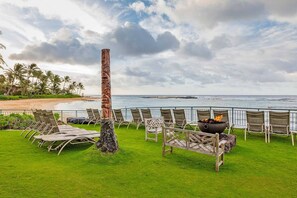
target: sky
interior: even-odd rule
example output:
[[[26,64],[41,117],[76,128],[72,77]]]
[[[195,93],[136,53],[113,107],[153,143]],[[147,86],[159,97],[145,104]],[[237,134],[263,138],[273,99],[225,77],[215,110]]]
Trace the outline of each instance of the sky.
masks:
[[[73,80],[81,82],[85,85],[84,95],[100,95],[100,56],[102,48],[110,48],[111,62],[112,94],[119,95],[239,95],[297,95],[297,0],[291,0],[147,0],[143,1],[119,0],[0,0],[0,42],[6,46],[6,50],[0,51],[8,65],[12,67],[16,63],[22,63],[26,64],[35,63],[43,70],[50,70],[62,76],[68,75]]]

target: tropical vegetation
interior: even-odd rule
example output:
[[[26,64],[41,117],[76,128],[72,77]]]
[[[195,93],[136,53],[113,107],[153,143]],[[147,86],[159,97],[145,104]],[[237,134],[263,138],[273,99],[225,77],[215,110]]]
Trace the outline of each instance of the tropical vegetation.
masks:
[[[71,81],[71,77],[67,76],[62,77],[56,74],[51,71],[43,71],[34,63],[28,65],[24,64],[17,63],[11,68],[7,66],[7,68],[2,67],[3,74],[0,74],[0,95],[13,96],[17,95],[20,96],[26,96],[34,98],[37,96],[52,95],[80,95],[82,90],[84,90],[84,86],[81,82]]]

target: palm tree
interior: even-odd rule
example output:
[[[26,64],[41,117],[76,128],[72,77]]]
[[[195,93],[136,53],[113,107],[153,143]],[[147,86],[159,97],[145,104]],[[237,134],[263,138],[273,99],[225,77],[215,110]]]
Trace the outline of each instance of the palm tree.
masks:
[[[59,75],[53,75],[52,79],[51,80],[52,84],[52,88],[51,89],[53,94],[58,94],[60,90],[61,79]]]
[[[17,63],[16,65],[15,63],[13,70],[15,78],[18,82],[18,84],[21,88],[22,89],[21,94],[23,95],[26,91],[28,83],[28,82],[24,81],[26,80],[25,77],[27,73],[27,72],[26,68],[24,64],[21,64]]]
[[[75,81],[72,82],[73,87],[73,91],[77,91],[77,82]]]
[[[64,84],[63,85],[63,93],[65,90],[66,83],[69,83],[71,80],[69,76],[65,76],[63,79]]]
[[[34,77],[34,74],[38,71],[40,70],[38,66],[34,63],[33,63],[29,65],[28,65],[26,69],[27,69],[27,80],[28,80],[32,77]]]
[[[6,76],[7,83],[9,87],[7,90],[7,93],[5,94],[10,95],[10,93],[12,90],[14,85],[15,79],[14,71],[10,68],[6,70],[5,71],[4,73]]]
[[[52,71],[46,71],[46,74],[47,78],[51,80],[52,79],[54,74],[53,75]]]
[[[0,53],[0,68],[3,69],[2,65],[5,65],[6,64],[4,60],[2,55]],[[6,49],[6,47],[2,44],[0,42],[0,49]],[[0,36],[2,34],[1,30],[0,32]]]
[[[32,92],[33,86],[34,83],[31,84],[30,78],[33,78],[35,73],[39,70],[40,70],[36,64],[34,63],[31,64],[26,67],[27,75],[26,84],[23,84],[28,86],[24,87],[24,91],[25,89],[27,93],[30,93]],[[31,92],[30,91],[30,86],[31,88]]]
[[[5,91],[6,86],[5,81],[6,83],[6,78],[2,73],[0,76],[0,95],[2,95]]]
[[[69,84],[67,91],[68,94],[72,93],[72,92],[75,88],[73,84]]]
[[[32,92],[34,93],[38,92],[38,84],[40,83],[42,75],[43,75],[43,72],[39,69],[37,70],[35,70],[32,74],[34,81],[33,80],[31,87],[32,85]]]
[[[21,83],[21,81],[24,80],[27,72],[24,64],[17,63],[16,65],[15,63],[13,70],[16,80],[20,81],[19,82],[20,85]]]
[[[37,88],[40,94],[47,94],[48,84],[48,79],[47,75],[46,75],[42,73],[39,79],[40,80],[38,85],[37,83],[38,88]]]
[[[79,95],[81,95],[81,91],[84,90],[84,85],[82,83],[78,83],[77,88],[78,86],[79,91]]]

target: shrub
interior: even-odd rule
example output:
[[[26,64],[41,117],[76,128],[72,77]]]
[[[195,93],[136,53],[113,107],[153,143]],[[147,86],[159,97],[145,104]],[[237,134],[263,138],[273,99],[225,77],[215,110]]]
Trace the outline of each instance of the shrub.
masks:
[[[54,113],[54,116],[57,121],[59,120],[60,116],[60,114],[58,113]]]
[[[19,114],[13,113],[9,115],[0,115],[0,130],[3,129],[22,129],[28,126],[34,120],[32,115],[26,114],[27,113]]]

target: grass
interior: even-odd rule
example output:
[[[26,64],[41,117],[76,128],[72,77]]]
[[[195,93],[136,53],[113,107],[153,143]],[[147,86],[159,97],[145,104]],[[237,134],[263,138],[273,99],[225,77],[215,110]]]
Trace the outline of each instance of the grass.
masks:
[[[48,95],[38,95],[24,96],[26,95],[22,96],[20,95],[12,96],[0,95],[0,100],[15,100],[26,99],[30,99],[47,98],[77,98],[82,96],[75,94],[50,94]]]
[[[296,197],[297,191],[297,147],[291,146],[290,138],[273,136],[270,144],[265,144],[263,135],[249,135],[247,142],[243,141],[243,134],[242,130],[237,130],[237,146],[229,153],[225,155],[225,164],[220,168],[220,172],[216,173],[214,169],[215,161],[214,157],[174,148],[173,154],[168,154],[164,159],[161,155],[161,142],[144,142],[144,129],[136,130],[132,127],[131,129],[122,128],[116,130],[120,148],[119,152],[113,155],[101,154],[94,146],[78,145],[72,145],[65,149],[59,157],[56,152],[49,152],[44,148],[38,148],[19,135],[20,131],[0,131],[0,197]],[[100,130],[98,128],[84,126],[84,128]]]

